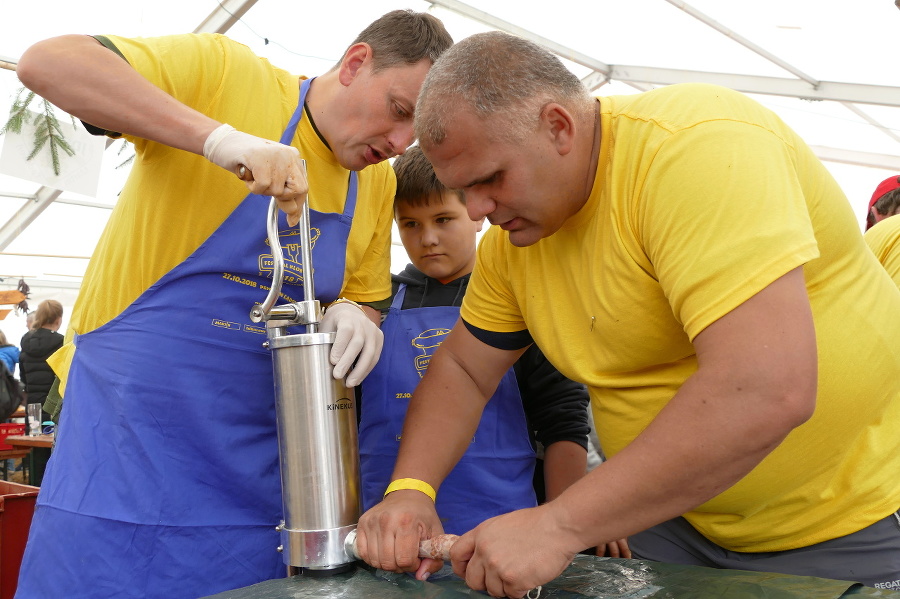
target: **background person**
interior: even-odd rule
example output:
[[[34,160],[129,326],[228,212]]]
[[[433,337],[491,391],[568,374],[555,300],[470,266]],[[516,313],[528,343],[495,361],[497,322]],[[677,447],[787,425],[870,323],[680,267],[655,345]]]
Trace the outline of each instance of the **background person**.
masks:
[[[0,360],[8,370],[11,375],[15,376],[19,360],[20,350],[16,345],[8,343],[6,335],[0,330]],[[14,467],[14,460],[10,459],[6,461],[6,472],[11,471]],[[18,378],[16,380],[18,385]]]
[[[562,373],[589,386],[600,441],[609,460],[545,505],[492,518],[462,538],[450,551],[454,568],[472,588],[514,598],[558,576],[579,549],[626,536],[636,557],[668,562],[841,578],[877,585],[895,586],[900,563],[900,438],[893,423],[900,420],[900,322],[883,316],[900,312],[900,293],[867,250],[846,196],[805,143],[776,116],[742,94],[713,85],[674,85],[635,95],[594,99],[562,62],[534,44],[499,32],[464,39],[442,57],[427,77],[417,104],[416,133],[442,184],[465,191],[469,216],[496,224],[484,235],[458,323],[446,338],[411,401],[394,476],[439,485],[466,447],[468,433],[501,374],[535,341]],[[438,566],[415,557],[415,542],[436,527],[429,498],[412,491],[392,493],[360,519],[359,553],[373,566],[424,573]],[[445,406],[448,397],[454,398],[452,419]]]
[[[865,232],[864,237],[866,243],[896,284],[900,288],[900,218],[892,217],[883,219]]]
[[[316,296],[328,307],[320,331],[337,331],[332,353],[334,376],[356,386],[378,358],[381,344],[378,307],[390,296],[390,228],[395,179],[386,159],[402,153],[413,140],[412,115],[419,87],[433,60],[453,42],[440,22],[428,14],[394,10],[372,23],[352,42],[335,68],[312,80],[283,71],[225,36],[208,34],[143,38],[64,36],[36,44],[20,58],[17,74],[25,85],[108,136],[122,134],[135,144],[135,163],[85,276],[64,350],[53,357],[66,401],[54,455],[42,487],[20,574],[18,597],[86,597],[195,598],[285,575],[276,525],[282,518],[271,355],[263,346],[266,326],[250,322],[249,310],[264,299],[271,284],[273,251],[283,251],[287,265],[282,295],[294,302],[303,298],[302,281],[311,273],[299,260],[295,225],[309,184],[315,191],[310,204]],[[279,216],[279,239],[265,239],[270,194],[287,214]]]
[[[867,213],[866,230],[868,230],[878,222],[890,216],[896,215],[900,210],[900,176],[892,175],[881,182],[874,191],[869,204],[869,209]]]
[[[900,221],[890,218],[900,213],[900,176],[895,175],[887,178],[878,185],[871,198],[867,215],[867,224],[864,238],[867,244],[898,286],[900,286]]]
[[[19,359],[20,350],[16,345],[9,343],[5,334],[0,330],[0,360],[4,363],[11,373],[15,375],[17,366]]]
[[[28,404],[37,403],[42,404],[41,423],[52,420],[52,416],[44,408],[49,393],[56,377],[47,359],[63,346],[64,336],[57,332],[62,322],[63,308],[60,302],[50,299],[41,302],[35,311],[30,330],[23,336],[20,343],[21,349],[19,364],[20,379],[24,386]],[[36,447],[31,450],[33,455],[31,482],[36,486],[40,486],[51,452],[49,448]]]

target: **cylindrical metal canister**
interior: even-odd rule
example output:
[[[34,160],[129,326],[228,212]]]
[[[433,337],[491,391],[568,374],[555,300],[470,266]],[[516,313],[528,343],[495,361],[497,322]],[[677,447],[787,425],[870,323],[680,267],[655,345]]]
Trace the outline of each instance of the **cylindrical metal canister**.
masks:
[[[344,540],[348,533],[356,528],[360,513],[359,468],[355,393],[333,377],[329,354],[333,345],[334,333],[307,333],[282,336],[270,336],[269,347],[273,356],[284,515],[285,519],[281,529],[283,560],[288,566],[327,570],[354,561],[344,550]]]

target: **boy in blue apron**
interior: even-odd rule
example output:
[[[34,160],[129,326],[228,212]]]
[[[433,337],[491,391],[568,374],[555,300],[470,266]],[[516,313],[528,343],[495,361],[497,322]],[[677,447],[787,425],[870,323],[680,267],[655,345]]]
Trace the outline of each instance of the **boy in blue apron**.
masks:
[[[381,359],[364,382],[360,413],[360,450],[363,508],[368,509],[383,499],[392,474],[410,396],[423,375],[434,352],[459,317],[459,308],[475,263],[476,237],[484,222],[469,220],[463,194],[443,188],[418,146],[413,146],[393,164],[399,183],[393,209],[403,245],[412,261],[401,274],[393,276],[395,295],[383,324],[384,346]],[[462,535],[490,517],[538,504],[538,497],[551,500],[586,472],[587,422],[588,396],[583,386],[564,377],[544,357],[534,344],[506,374],[485,408],[467,451],[437,491],[436,508],[445,532]],[[537,443],[544,447],[543,484],[534,485]]]
[[[411,116],[421,82],[434,60],[453,42],[440,22],[428,14],[394,10],[367,26],[332,70],[313,80],[286,72],[225,36],[208,34],[143,38],[64,36],[33,45],[21,58],[21,82],[103,133],[120,132],[134,143],[137,158],[84,279],[64,348],[54,356],[65,399],[54,452],[46,473],[21,570],[18,598],[196,598],[286,575],[275,527],[282,516],[274,406],[273,370],[264,328],[250,321],[248,312],[268,294],[276,250],[285,256],[284,301],[302,299],[304,278],[314,275],[317,300],[328,306],[320,331],[335,330],[334,375],[353,387],[365,376],[381,350],[380,312],[390,294],[390,233],[395,177],[386,159],[402,153],[413,140]],[[296,223],[309,180],[314,274],[300,263]],[[269,195],[291,216],[280,215],[279,239],[266,239]]]

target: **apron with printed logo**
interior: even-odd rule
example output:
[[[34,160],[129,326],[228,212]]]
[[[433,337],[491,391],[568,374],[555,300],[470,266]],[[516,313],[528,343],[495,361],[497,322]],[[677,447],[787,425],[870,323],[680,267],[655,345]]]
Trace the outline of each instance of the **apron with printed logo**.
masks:
[[[459,308],[450,306],[401,309],[407,286],[401,285],[383,324],[384,350],[377,365],[364,381],[359,435],[361,484],[364,509],[368,509],[380,501],[390,481],[398,451],[403,423],[411,395],[426,369],[433,353],[459,317]],[[446,533],[463,534],[487,519],[510,511],[536,506],[533,478],[535,456],[514,371],[510,369],[504,376],[495,393],[486,405],[477,430],[465,454],[441,485],[437,495],[436,508]]]
[[[272,281],[273,251],[282,251],[286,262],[282,300],[301,301],[304,266],[300,262],[299,231],[288,227],[284,213],[279,213],[279,241],[265,238],[270,198],[250,194],[193,254],[150,287],[120,315],[98,329],[75,337],[76,350],[68,377],[65,406],[54,452],[45,476],[22,568],[19,597],[76,597],[195,598],[286,575],[286,569],[276,549],[280,542],[275,526],[283,518],[275,418],[272,356],[264,347],[266,326],[249,321],[250,309],[265,298]],[[342,290],[347,240],[356,203],[357,173],[350,173],[344,214],[310,212],[316,294],[324,305],[336,299]],[[299,103],[280,141],[290,145],[301,117],[310,80],[302,83]]]

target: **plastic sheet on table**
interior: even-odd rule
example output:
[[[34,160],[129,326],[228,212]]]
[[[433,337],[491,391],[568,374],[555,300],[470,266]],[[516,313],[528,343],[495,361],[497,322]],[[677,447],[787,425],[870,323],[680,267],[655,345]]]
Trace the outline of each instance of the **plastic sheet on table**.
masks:
[[[579,555],[560,577],[541,587],[540,599],[788,599],[864,597],[900,598],[900,593],[870,588],[852,582],[818,578],[677,565],[637,560],[607,558]],[[487,597],[484,593],[469,589],[462,580],[454,576],[426,582],[417,581],[410,576],[359,567],[349,572],[328,577],[313,577],[306,575],[268,581],[240,589],[211,596],[206,599],[300,599],[328,597],[342,599],[462,599],[468,597]]]

